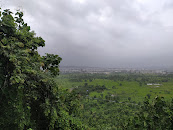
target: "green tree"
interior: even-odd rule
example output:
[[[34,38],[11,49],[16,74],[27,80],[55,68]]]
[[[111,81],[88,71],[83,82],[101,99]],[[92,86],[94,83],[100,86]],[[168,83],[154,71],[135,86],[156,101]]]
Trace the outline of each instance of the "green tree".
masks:
[[[15,14],[15,17],[12,16],[12,12],[8,9],[0,12],[0,128],[9,130],[14,129],[14,130],[33,129],[44,129],[42,130],[51,129],[81,129],[84,127],[77,117],[76,117],[78,105],[76,96],[73,94],[59,89],[53,78],[59,73],[59,65],[61,58],[57,55],[50,54],[46,54],[46,56],[40,56],[37,50],[38,47],[45,47],[45,41],[41,37],[37,37],[34,32],[30,30],[30,26],[25,23],[23,19],[23,13],[19,11]]]
[[[135,117],[133,117],[132,121],[131,119],[131,123],[127,125],[129,129],[135,129],[152,130],[160,130],[167,129],[172,130],[173,128],[173,99],[172,102],[165,102],[163,97],[158,97],[158,96],[151,102],[150,103],[148,98],[145,99],[145,100],[139,111],[140,112],[137,112]]]

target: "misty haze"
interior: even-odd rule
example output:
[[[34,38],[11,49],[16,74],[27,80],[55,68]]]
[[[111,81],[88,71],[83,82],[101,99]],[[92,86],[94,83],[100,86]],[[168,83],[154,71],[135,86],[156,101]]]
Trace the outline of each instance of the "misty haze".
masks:
[[[158,2],[158,0],[111,0],[107,1],[103,0],[53,0],[45,1],[47,0],[36,1],[32,0],[28,1],[18,0],[2,0],[1,3],[2,9],[9,8],[12,10],[21,9],[24,13],[24,20],[31,26],[31,30],[34,30],[38,36],[42,36],[46,43],[46,48],[40,48],[39,51],[42,55],[46,52],[51,53],[58,54],[63,58],[61,66],[78,66],[101,67],[118,67],[122,66],[135,68],[136,67],[157,66],[164,67],[172,67],[173,63],[172,59],[173,55],[173,39],[172,35],[173,31],[173,0],[163,0]]]

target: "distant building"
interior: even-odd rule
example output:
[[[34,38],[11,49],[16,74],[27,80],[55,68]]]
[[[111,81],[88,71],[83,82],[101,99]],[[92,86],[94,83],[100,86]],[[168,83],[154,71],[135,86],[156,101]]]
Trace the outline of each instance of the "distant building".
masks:
[[[147,85],[150,85],[159,86],[163,84],[153,83],[147,83]]]

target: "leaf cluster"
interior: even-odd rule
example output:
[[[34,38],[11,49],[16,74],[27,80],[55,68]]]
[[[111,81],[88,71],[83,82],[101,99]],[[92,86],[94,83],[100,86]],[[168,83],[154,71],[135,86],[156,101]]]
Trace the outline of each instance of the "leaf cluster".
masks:
[[[145,100],[139,111],[139,112],[136,113],[136,116],[134,116],[129,124],[129,128],[138,129],[153,130],[157,129],[158,130],[168,129],[169,130],[173,129],[173,100],[170,102],[166,102],[163,97],[160,97],[158,95],[151,103],[147,97]]]
[[[0,128],[5,129],[14,129],[18,130],[27,129],[68,129],[72,128],[77,129],[84,127],[80,122],[75,116],[76,111],[72,108],[76,108],[75,105],[77,106],[77,102],[76,97],[66,91],[60,90],[54,80],[54,76],[59,75],[59,64],[61,59],[58,55],[50,54],[46,54],[46,56],[40,56],[37,50],[39,46],[40,47],[45,47],[45,41],[41,37],[37,37],[34,32],[30,30],[30,26],[25,23],[23,19],[23,13],[19,11],[13,16],[11,11],[8,9],[0,12],[0,116]]]

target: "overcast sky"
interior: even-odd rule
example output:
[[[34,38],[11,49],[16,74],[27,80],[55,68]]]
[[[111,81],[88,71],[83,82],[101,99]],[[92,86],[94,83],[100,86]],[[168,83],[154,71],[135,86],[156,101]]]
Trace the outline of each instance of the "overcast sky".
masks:
[[[143,65],[173,65],[173,0],[0,0],[0,6],[4,9],[8,8],[12,10],[21,9],[24,13],[24,20],[30,25],[32,30],[36,32],[37,36],[41,36],[46,42],[46,47],[39,49],[40,54],[49,53],[57,54],[63,59],[61,65],[70,66],[86,66],[109,67],[115,67],[121,65],[125,66],[132,65],[130,66]]]

